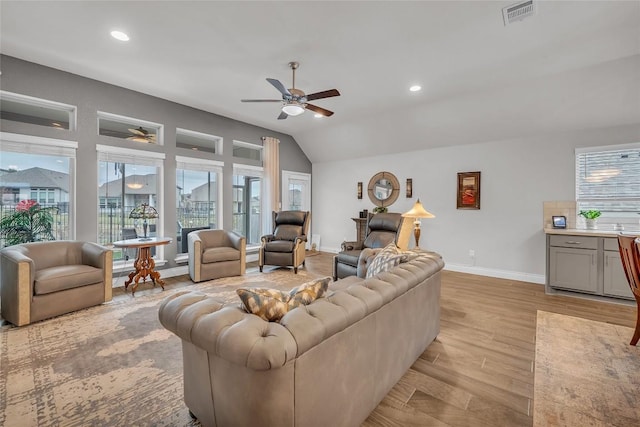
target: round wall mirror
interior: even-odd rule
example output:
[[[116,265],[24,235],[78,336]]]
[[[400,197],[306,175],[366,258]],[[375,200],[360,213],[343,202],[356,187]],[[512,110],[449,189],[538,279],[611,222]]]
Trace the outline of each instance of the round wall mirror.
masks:
[[[374,205],[382,207],[388,207],[396,201],[399,195],[400,188],[398,179],[391,172],[379,172],[370,179],[368,186],[368,194],[370,199]]]

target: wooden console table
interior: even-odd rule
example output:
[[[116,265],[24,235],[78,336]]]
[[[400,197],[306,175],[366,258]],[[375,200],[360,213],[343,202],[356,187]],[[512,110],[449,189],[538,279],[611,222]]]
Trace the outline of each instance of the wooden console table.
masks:
[[[157,246],[169,244],[172,240],[171,238],[159,237],[153,237],[151,238],[142,238],[130,239],[113,242],[114,247],[123,248],[137,248],[137,255],[134,264],[135,270],[128,275],[128,279],[125,283],[125,291],[133,281],[134,283],[132,287],[132,296],[134,295],[141,279],[145,283],[147,276],[151,279],[154,285],[159,284],[164,291],[164,281],[160,279],[160,273],[155,270],[155,262],[151,255],[151,248]]]

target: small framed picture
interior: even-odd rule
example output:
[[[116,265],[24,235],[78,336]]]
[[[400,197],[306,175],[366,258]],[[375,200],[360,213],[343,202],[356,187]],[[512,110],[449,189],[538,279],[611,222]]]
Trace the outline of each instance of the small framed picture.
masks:
[[[457,200],[457,209],[480,209],[480,180],[481,172],[464,172],[458,173]]]
[[[412,182],[412,178],[407,178],[406,181],[406,198],[411,198],[413,193]]]
[[[552,216],[552,224],[553,228],[561,229],[565,229],[566,227],[566,217],[564,216]]]

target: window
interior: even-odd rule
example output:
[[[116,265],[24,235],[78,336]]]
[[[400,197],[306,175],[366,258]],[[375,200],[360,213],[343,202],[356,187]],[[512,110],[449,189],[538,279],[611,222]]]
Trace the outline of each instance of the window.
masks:
[[[223,163],[215,161],[177,156],[176,186],[177,196],[177,210],[178,232],[176,241],[178,242],[177,249],[178,254],[187,252],[185,242],[182,242],[182,235],[191,229],[206,228],[221,228],[222,221],[219,216],[222,211],[221,199],[222,169]]]
[[[0,117],[4,120],[6,120],[54,128],[64,130],[75,130],[76,114],[76,107],[69,105],[4,91],[0,91]]]
[[[75,235],[72,218],[72,211],[69,206],[73,199],[74,189],[75,158],[77,143],[71,141],[67,141],[21,135],[2,133],[2,140],[0,144],[0,217],[11,214],[15,211],[16,205],[22,200],[34,200],[44,207],[55,207],[53,214],[53,234],[56,240],[66,240],[73,239]],[[5,246],[4,242],[0,242],[0,247]]]
[[[163,127],[161,124],[98,111],[98,134],[101,135],[123,139],[137,143],[152,144],[163,145]]]
[[[262,161],[262,151],[263,147],[260,145],[254,144],[238,141],[233,141],[233,157],[243,158],[251,160],[256,160],[260,162]]]
[[[222,154],[222,138],[216,136],[178,128],[176,130],[176,147],[215,154]]]
[[[245,165],[234,165],[233,186],[233,223],[232,227],[234,231],[246,237],[247,241],[247,245],[259,245],[261,236],[261,200],[262,168]]]
[[[142,220],[129,218],[129,213],[137,206],[144,203],[154,207],[159,211],[160,218],[149,220],[149,235],[154,236],[162,218],[162,212],[160,203],[162,183],[162,162],[165,154],[100,145],[97,145],[98,155],[98,243],[105,244],[124,239],[126,234],[134,230],[137,235],[143,236],[143,225]],[[117,248],[114,252],[114,261],[125,259],[127,254]]]
[[[606,147],[596,147],[576,150],[576,197],[578,210],[597,209],[603,213],[598,222],[606,224],[621,223],[637,227],[640,219],[640,158],[640,143]]]

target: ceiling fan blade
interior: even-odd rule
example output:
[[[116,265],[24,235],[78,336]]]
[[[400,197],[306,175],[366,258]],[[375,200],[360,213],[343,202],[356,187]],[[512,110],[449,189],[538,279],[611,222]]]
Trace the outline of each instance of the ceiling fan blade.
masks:
[[[241,102],[282,102],[282,99],[277,99],[279,100],[273,99],[241,99]]]
[[[306,109],[310,110],[314,112],[322,115],[326,117],[330,117],[335,113],[331,111],[311,104],[306,104]]]
[[[278,117],[277,119],[280,120],[286,119],[288,117],[288,113],[287,115],[283,110]]]
[[[141,136],[145,136],[149,132],[147,131],[141,127],[140,127],[136,129],[130,128],[127,130],[133,134]]]
[[[332,89],[330,90],[323,91],[321,92],[317,92],[312,94],[306,95],[307,100],[313,100],[331,97],[340,96],[340,92],[336,89]]]
[[[270,83],[279,91],[280,91],[283,95],[291,97],[291,94],[287,88],[279,81],[275,79],[269,78],[265,79]]]

